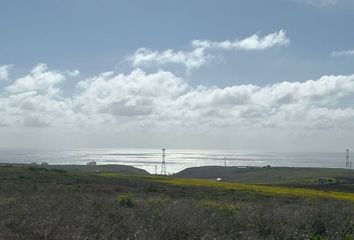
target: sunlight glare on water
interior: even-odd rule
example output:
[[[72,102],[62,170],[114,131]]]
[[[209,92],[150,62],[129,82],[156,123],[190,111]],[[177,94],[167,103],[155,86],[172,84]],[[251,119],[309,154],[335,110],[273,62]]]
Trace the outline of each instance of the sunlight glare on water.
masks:
[[[186,168],[204,166],[224,166],[226,161],[226,166],[263,166],[267,165],[276,166],[299,167],[316,167],[343,168],[345,161],[345,153],[334,152],[324,153],[280,153],[248,151],[232,150],[198,150],[166,149],[166,162],[167,172],[171,174],[178,172]],[[95,161],[99,164],[107,164],[128,165],[147,170],[149,173],[155,173],[155,165],[159,174],[161,167],[161,149],[68,149],[64,150],[42,149],[6,149],[4,148],[0,150],[0,162],[5,163],[16,163],[47,162],[50,164],[67,164],[84,165],[90,161]]]

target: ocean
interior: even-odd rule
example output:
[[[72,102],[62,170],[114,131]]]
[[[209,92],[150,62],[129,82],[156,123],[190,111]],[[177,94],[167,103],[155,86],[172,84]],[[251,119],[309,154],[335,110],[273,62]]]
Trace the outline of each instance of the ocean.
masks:
[[[166,149],[166,169],[168,174],[176,173],[186,168],[204,166],[257,166],[261,167],[266,165],[275,166],[298,167],[315,167],[338,168],[344,168],[345,164],[345,152],[330,152],[324,153],[312,152],[302,153],[298,152],[294,153],[265,152],[233,150],[202,150],[180,149]],[[0,148],[0,163],[16,163],[47,162],[50,164],[65,164],[86,165],[87,162],[94,161],[98,164],[111,164],[128,165],[143,169],[151,173],[160,173],[161,169],[161,149],[26,149]]]

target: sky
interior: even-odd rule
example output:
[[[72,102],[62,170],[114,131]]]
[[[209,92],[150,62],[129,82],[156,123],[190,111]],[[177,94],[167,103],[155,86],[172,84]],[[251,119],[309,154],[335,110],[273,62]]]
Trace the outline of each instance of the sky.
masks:
[[[37,0],[31,1],[5,0],[0,2],[0,147],[31,148],[105,147],[124,148],[162,148],[235,149],[270,151],[340,151],[354,146],[354,30],[354,0],[209,0],[161,0],[149,1]]]

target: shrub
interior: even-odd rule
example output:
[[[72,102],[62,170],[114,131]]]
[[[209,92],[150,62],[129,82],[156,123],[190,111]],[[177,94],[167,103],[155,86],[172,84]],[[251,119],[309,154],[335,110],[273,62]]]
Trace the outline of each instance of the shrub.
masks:
[[[132,199],[133,197],[131,193],[127,192],[128,193],[124,193],[118,196],[116,199],[117,202],[120,206],[133,207],[134,203],[133,205],[133,199]]]
[[[51,171],[59,174],[67,174],[68,172],[66,170],[60,169],[51,169]]]
[[[211,200],[202,200],[199,205],[203,208],[205,208],[211,210],[221,211],[224,213],[229,213],[233,214],[237,212],[239,209],[240,208],[233,204],[223,203]]]
[[[28,166],[29,171],[36,172],[46,172],[49,170],[43,167],[30,166],[29,168]]]
[[[312,235],[314,236],[310,236],[309,240],[322,240],[323,238],[319,235]]]
[[[159,196],[157,197],[151,198],[150,197],[149,202],[151,205],[160,206],[161,206],[170,202],[171,200],[167,198]]]

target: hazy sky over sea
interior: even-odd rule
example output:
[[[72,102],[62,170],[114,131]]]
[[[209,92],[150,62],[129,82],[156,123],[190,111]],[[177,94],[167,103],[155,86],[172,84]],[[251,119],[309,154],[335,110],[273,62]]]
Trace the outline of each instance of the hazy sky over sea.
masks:
[[[158,1],[140,1],[46,0],[24,1],[12,0],[0,2],[0,147],[108,147],[161,148],[242,149],[280,151],[340,151],[354,146],[354,30],[354,0],[232,0],[210,1],[200,0]]]

